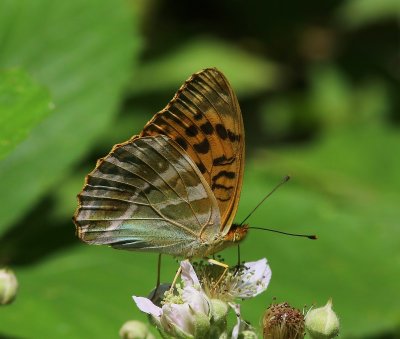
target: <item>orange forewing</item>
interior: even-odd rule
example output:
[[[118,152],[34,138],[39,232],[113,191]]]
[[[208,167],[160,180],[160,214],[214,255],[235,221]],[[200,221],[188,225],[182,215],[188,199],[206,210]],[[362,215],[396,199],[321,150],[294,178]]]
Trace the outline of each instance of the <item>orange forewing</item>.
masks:
[[[194,161],[215,195],[221,215],[221,232],[227,231],[231,226],[237,209],[240,196],[244,166],[244,130],[242,116],[237,98],[225,76],[215,68],[209,68],[194,74],[186,81],[166,107],[155,115],[146,125],[141,133],[140,137],[163,134],[176,141]]]

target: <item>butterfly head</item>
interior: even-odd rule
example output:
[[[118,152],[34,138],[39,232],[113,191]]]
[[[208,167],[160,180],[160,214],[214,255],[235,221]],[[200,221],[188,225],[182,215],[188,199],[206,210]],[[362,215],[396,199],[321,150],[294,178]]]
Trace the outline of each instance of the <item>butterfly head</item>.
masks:
[[[229,241],[233,243],[237,243],[241,241],[246,237],[248,230],[249,226],[247,224],[241,225],[237,224],[233,224],[230,229],[228,233],[226,234],[225,239],[227,241]]]

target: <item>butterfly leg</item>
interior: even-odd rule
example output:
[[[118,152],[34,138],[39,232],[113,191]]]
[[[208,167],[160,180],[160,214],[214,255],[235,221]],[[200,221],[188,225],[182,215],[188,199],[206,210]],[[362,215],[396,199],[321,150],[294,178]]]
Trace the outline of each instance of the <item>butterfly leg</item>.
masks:
[[[172,293],[173,293],[174,288],[176,284],[177,280],[180,275],[182,271],[181,265],[180,267],[179,265],[179,269],[178,269],[176,274],[171,285],[169,292]]]
[[[235,268],[235,274],[239,271],[241,264],[240,246],[240,244],[238,244],[237,247],[237,257],[238,259],[237,264]]]
[[[158,289],[160,285],[160,281],[161,265],[161,252],[158,257],[157,275],[156,286],[153,293],[152,298],[151,296],[150,300],[154,301],[153,300],[157,294]]]
[[[208,259],[208,261],[210,264],[217,265],[224,268],[224,270],[223,272],[216,283],[216,285],[218,285],[227,272],[229,268],[229,265],[226,264],[213,259]]]

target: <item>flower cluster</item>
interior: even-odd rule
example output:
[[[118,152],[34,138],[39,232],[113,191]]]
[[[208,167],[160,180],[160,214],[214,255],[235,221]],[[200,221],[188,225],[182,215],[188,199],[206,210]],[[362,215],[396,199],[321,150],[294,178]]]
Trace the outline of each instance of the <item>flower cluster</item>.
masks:
[[[222,338],[228,338],[228,334],[233,338],[238,338],[239,335],[251,337],[252,330],[241,317],[239,305],[234,302],[236,298],[245,299],[253,297],[263,292],[268,286],[271,276],[271,271],[265,258],[258,261],[246,263],[238,270],[226,272],[219,284],[215,284],[214,279],[209,279],[213,274],[212,266],[208,266],[209,274],[204,266],[199,274],[200,278],[188,260],[181,262],[182,275],[181,275],[183,287],[177,286],[177,294],[166,293],[161,307],[157,306],[148,298],[134,296],[133,299],[140,310],[151,315],[153,321],[164,338],[205,338],[209,337]],[[227,316],[230,308],[234,310],[237,318],[237,322],[231,332],[228,328]]]

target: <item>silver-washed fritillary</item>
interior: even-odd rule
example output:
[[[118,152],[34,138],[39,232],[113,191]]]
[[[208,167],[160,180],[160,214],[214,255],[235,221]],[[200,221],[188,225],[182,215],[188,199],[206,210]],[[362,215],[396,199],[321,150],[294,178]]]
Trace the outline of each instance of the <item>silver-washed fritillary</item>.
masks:
[[[236,96],[224,75],[216,68],[208,68],[192,75],[177,92],[168,105],[148,122],[140,134],[121,144],[115,145],[109,154],[98,161],[95,169],[87,176],[83,190],[78,196],[79,204],[74,218],[79,238],[90,244],[106,244],[119,249],[157,252],[188,258],[208,256],[243,239],[247,232],[247,227],[232,224],[238,205],[241,189],[244,166],[244,132],[242,116]]]

